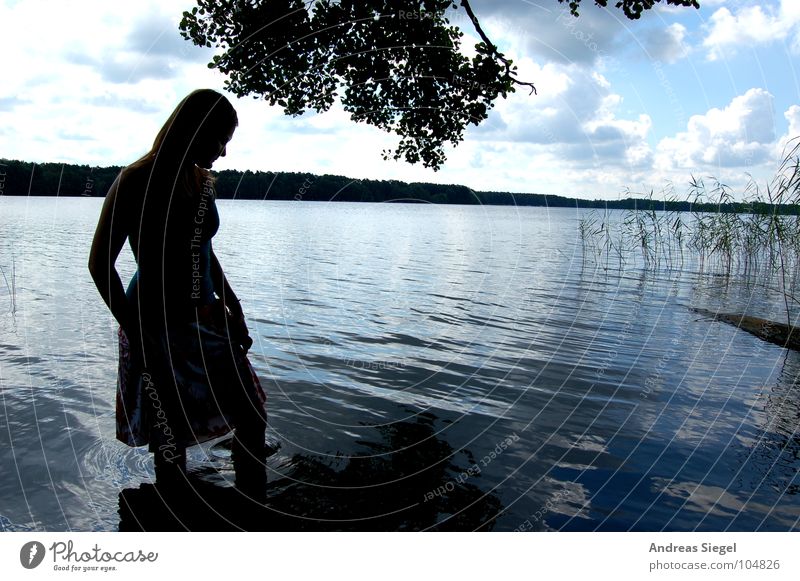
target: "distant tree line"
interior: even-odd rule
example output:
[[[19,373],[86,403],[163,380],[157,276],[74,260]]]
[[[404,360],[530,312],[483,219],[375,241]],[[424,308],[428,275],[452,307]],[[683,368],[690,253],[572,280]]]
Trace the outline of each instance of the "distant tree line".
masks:
[[[217,192],[220,199],[412,203],[562,207],[575,208],[726,212],[800,214],[796,205],[771,206],[764,203],[693,204],[687,201],[659,201],[654,199],[629,197],[621,200],[591,200],[530,193],[519,193],[475,191],[462,185],[423,183],[408,183],[396,180],[357,180],[341,176],[288,172],[260,172],[225,170],[215,172]],[[120,170],[120,166],[102,167],[53,163],[37,164],[14,160],[0,160],[0,195],[27,196],[67,196],[104,197]]]

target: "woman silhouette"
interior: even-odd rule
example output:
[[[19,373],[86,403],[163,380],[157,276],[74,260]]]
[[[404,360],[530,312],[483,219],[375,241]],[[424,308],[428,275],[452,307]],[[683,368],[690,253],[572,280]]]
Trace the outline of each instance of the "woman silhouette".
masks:
[[[222,94],[204,88],[185,96],[161,128],[150,151],[120,172],[106,196],[91,248],[89,269],[99,292],[119,324],[119,367],[116,412],[117,439],[131,446],[147,445],[155,455],[156,480],[174,482],[186,476],[186,447],[235,431],[232,450],[237,486],[253,492],[265,491],[264,438],[266,426],[265,395],[245,353],[252,344],[239,301],[231,288],[214,253],[211,241],[219,226],[213,178],[208,168],[224,154],[238,122],[235,110]],[[127,238],[138,266],[126,293],[114,264]]]

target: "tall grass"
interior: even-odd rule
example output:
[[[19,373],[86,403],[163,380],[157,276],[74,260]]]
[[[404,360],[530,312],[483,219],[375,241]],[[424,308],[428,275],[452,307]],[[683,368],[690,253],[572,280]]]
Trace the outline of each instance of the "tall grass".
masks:
[[[0,273],[3,277],[10,297],[10,310],[11,314],[15,314],[17,309],[16,294],[16,273],[14,257],[12,253],[12,258],[10,274],[10,281],[2,267],[0,267]]]
[[[578,220],[584,261],[593,261],[605,268],[625,268],[629,265],[652,270],[683,270],[688,264],[699,272],[729,276],[738,275],[777,291],[782,295],[788,319],[791,305],[800,303],[796,296],[800,267],[800,137],[791,142],[773,179],[762,188],[751,178],[741,196],[748,206],[743,214],[723,210],[736,200],[731,188],[713,177],[707,180],[692,178],[685,199],[693,209],[688,212],[656,210],[658,203],[652,191],[646,196],[647,207],[624,211],[622,218],[612,219],[608,212],[593,212]],[[680,201],[670,185],[659,197],[666,201]],[[708,207],[710,203],[717,211],[701,211],[693,208]]]

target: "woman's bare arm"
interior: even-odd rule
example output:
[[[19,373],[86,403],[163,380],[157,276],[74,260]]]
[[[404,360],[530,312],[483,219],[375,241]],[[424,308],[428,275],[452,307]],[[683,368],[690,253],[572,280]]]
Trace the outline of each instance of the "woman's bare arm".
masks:
[[[230,286],[218,260],[212,249],[211,252],[211,276],[215,286],[215,290],[230,313],[229,325],[231,334],[246,351],[252,346],[253,342],[249,335],[249,331],[247,327],[239,300]]]
[[[126,222],[128,218],[122,204],[123,195],[120,194],[121,172],[115,180],[106,196],[93,240],[88,265],[89,270],[100,294],[115,318],[125,330],[130,330],[129,312],[126,295],[119,275],[114,264],[128,235]]]
[[[238,298],[232,289],[212,248],[210,255],[210,263],[211,277],[214,284],[215,292],[219,295],[222,300],[224,305],[230,309],[233,314],[241,314],[241,309]]]

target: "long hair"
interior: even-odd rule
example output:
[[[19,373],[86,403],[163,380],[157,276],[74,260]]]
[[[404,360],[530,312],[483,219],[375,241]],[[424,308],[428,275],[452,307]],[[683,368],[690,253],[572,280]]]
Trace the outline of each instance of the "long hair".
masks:
[[[130,170],[151,166],[151,178],[157,178],[162,185],[165,180],[172,180],[172,188],[177,192],[192,196],[201,191],[203,184],[212,179],[211,172],[192,163],[188,155],[195,141],[203,138],[212,132],[224,134],[238,125],[238,115],[228,99],[220,93],[211,89],[198,89],[186,96],[176,107],[159,131],[149,152],[128,166]]]

